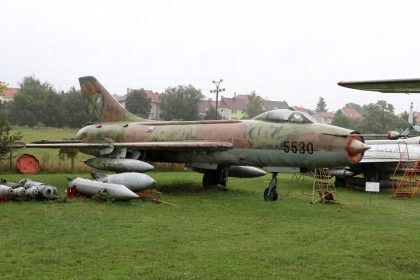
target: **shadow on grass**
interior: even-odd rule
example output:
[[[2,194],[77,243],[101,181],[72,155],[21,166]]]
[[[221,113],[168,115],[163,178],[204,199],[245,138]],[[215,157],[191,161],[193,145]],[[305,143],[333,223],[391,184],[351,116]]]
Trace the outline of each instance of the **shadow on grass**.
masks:
[[[236,194],[244,194],[249,192],[241,190],[234,189],[234,190],[230,189],[226,189],[219,187],[205,188],[200,184],[192,182],[177,182],[169,184],[162,184],[157,186],[158,191],[168,194],[208,194],[213,193]]]
[[[217,188],[211,189],[207,189],[203,188],[201,184],[199,184],[192,182],[173,182],[175,183],[163,184],[159,184],[157,187],[158,190],[162,192],[171,194],[192,193],[192,194],[197,193],[219,192],[223,191]]]

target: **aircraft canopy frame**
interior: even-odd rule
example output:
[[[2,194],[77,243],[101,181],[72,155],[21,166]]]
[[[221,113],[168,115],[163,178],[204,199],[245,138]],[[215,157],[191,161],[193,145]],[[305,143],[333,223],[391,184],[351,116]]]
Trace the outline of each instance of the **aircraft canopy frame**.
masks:
[[[301,123],[317,123],[317,122],[313,117],[308,114],[304,112],[297,111],[293,111],[288,109],[280,109],[276,110],[273,110],[265,112],[253,118],[255,120],[280,123],[280,122]]]

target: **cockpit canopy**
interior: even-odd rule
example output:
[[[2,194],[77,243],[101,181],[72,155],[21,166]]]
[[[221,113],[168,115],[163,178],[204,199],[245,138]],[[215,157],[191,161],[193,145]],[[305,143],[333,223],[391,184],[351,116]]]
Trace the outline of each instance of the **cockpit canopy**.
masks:
[[[302,123],[317,123],[317,122],[313,117],[306,113],[287,109],[280,109],[276,110],[273,110],[265,112],[253,118],[255,120],[265,121],[270,122],[274,122],[279,123],[279,122]]]

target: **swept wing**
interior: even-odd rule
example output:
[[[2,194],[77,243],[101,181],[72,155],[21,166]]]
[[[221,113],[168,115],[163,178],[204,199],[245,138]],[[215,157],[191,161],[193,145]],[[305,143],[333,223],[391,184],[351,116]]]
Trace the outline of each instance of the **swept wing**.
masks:
[[[42,141],[30,143],[15,143],[10,145],[11,148],[74,148],[81,149],[85,148],[89,149],[108,150],[108,149],[112,151],[115,148],[129,148],[141,150],[167,150],[176,151],[195,150],[218,151],[227,150],[233,147],[233,144],[229,142],[213,141],[171,141],[149,142],[115,142],[111,139],[102,139],[96,142],[89,139],[78,141],[80,140],[69,141]]]
[[[337,84],[340,86],[355,89],[361,90],[382,92],[383,93],[420,93],[420,79],[392,79],[388,80],[381,80],[359,81],[342,81]]]

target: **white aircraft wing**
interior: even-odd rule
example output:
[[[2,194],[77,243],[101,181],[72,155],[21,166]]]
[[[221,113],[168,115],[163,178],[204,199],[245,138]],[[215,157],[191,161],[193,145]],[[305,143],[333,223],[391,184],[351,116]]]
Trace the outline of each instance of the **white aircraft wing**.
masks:
[[[371,91],[375,91],[385,93],[420,93],[420,79],[392,79],[388,80],[381,80],[359,81],[342,81],[337,84],[340,86],[360,90]]]

